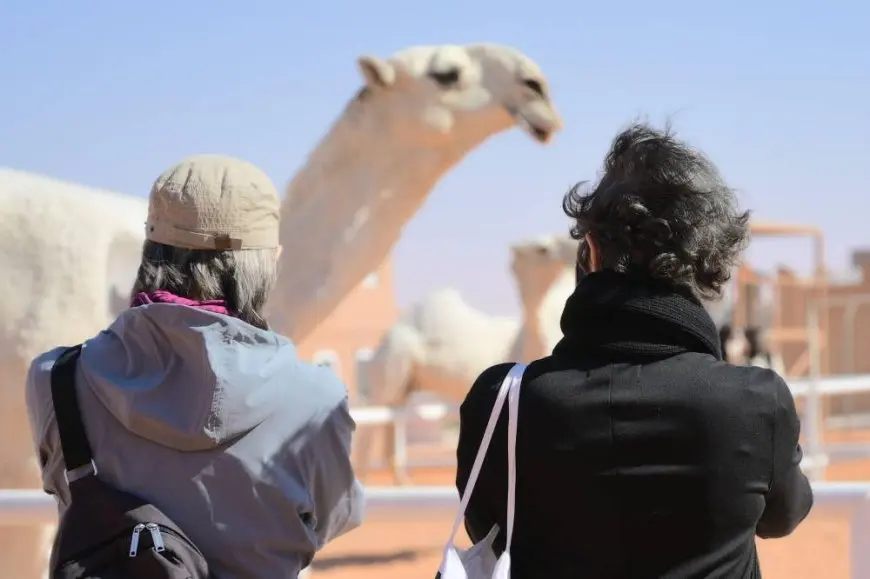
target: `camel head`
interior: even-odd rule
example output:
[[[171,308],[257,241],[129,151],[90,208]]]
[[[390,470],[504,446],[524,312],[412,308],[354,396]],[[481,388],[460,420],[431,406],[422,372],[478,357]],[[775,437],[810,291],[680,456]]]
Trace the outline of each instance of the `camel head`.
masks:
[[[512,246],[512,269],[524,308],[537,308],[553,285],[566,271],[571,272],[576,258],[578,242],[566,236],[557,236],[553,235],[522,241]]]
[[[366,85],[358,96],[359,100],[379,100],[388,113],[379,117],[379,123],[391,123],[391,132],[408,132],[407,139],[429,147],[457,144],[466,151],[492,135],[518,125],[538,142],[545,143],[562,127],[562,121],[551,100],[547,81],[540,69],[529,57],[514,48],[493,44],[462,45],[448,45],[412,47],[398,52],[385,60],[372,56],[360,56],[358,63]]]
[[[537,64],[515,49],[494,45],[409,47],[385,59],[362,55],[357,61],[365,84],[289,184],[281,209],[283,252],[274,302],[281,305],[268,308],[271,325],[295,341],[302,343],[364,278],[387,259],[407,223],[413,218],[440,179],[467,154],[499,132],[520,124],[536,141],[547,142],[561,127],[562,121],[551,102],[548,85]]]

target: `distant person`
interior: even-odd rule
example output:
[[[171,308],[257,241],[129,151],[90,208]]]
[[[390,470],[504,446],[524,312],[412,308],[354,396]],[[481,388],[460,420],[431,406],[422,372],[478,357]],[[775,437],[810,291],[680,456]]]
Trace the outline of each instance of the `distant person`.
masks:
[[[747,354],[749,350],[749,345],[746,336],[746,332],[741,328],[734,328],[729,324],[725,324],[719,330],[720,346],[722,350],[723,360],[733,364],[745,365],[748,361]]]
[[[772,369],[781,374],[784,374],[784,363],[780,355],[774,352],[770,343],[768,332],[762,328],[756,327],[750,327],[745,330],[746,344],[746,353],[747,363],[754,366]]]
[[[637,123],[617,135],[604,162],[603,176],[594,188],[575,187],[564,197],[564,210],[574,222],[572,236],[581,242],[578,257],[582,277],[560,320],[564,336],[551,355],[528,365],[519,395],[515,529],[511,552],[511,579],[747,579],[761,577],[754,538],[786,537],[807,516],[813,502],[810,484],[800,469],[799,421],[791,394],[783,379],[773,371],[723,362],[719,334],[701,301],[718,299],[749,238],[748,213],[738,209],[735,195],[706,156],[665,132]],[[497,553],[504,549],[507,498],[506,415],[503,411],[464,520],[469,536],[478,543],[498,524]],[[497,392],[511,364],[501,364],[485,370],[475,382],[461,407],[457,487],[463,491]]]
[[[720,346],[722,353],[723,360],[729,362],[733,362],[727,351],[727,347],[731,340],[733,332],[732,328],[730,324],[724,324],[718,329]]]
[[[275,282],[279,252],[279,198],[267,175],[246,162],[222,156],[197,156],[184,161],[159,177],[151,190],[144,247],[129,307],[104,331],[83,343],[75,374],[75,387],[100,480],[151,502],[179,525],[203,554],[214,577],[222,579],[295,578],[324,544],[361,524],[363,498],[349,460],[353,425],[345,387],[331,371],[301,362],[291,341],[269,330],[262,311]],[[51,368],[65,348],[57,348],[37,358],[31,366],[26,391],[30,422],[46,491],[56,497],[61,514],[71,505],[52,402],[50,382]],[[140,550],[152,547],[147,533],[142,533]]]

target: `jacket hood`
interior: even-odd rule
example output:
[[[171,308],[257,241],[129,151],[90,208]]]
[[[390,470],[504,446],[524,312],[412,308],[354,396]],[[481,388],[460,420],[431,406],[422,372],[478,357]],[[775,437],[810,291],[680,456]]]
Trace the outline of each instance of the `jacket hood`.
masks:
[[[259,329],[235,318],[186,306],[170,304],[152,304],[128,309],[107,329],[85,344],[79,364],[81,376],[106,408],[130,432],[159,444],[181,451],[202,451],[230,442],[248,432],[269,417],[286,391],[287,375],[300,365],[294,346],[289,340],[273,332]]]

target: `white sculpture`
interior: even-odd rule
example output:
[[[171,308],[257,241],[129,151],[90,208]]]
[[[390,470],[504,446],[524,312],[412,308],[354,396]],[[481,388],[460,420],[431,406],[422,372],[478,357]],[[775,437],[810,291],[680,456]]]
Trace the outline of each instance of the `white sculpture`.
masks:
[[[561,338],[560,319],[565,302],[575,288],[574,265],[578,243],[566,237],[551,236],[522,242],[514,246],[512,266],[522,304],[522,324],[514,318],[488,315],[468,305],[457,291],[451,288],[436,290],[410,309],[386,334],[366,369],[372,405],[403,406],[411,393],[421,391],[437,393],[443,400],[460,403],[476,377],[489,366],[508,361],[530,361],[548,354]],[[392,444],[384,438],[385,428],[367,428],[358,430],[356,438],[359,476],[364,477],[373,459],[393,457]],[[398,466],[393,472],[397,482],[407,482],[405,471]]]
[[[358,62],[366,83],[291,182],[282,206],[282,274],[272,299],[272,326],[300,342],[366,277],[386,259],[407,221],[411,219],[441,176],[487,138],[518,123],[540,142],[546,142],[562,125],[548,98],[546,81],[532,60],[512,48],[492,45],[416,47],[404,50],[385,60],[362,56]],[[0,488],[35,488],[39,485],[24,411],[23,390],[26,368],[33,356],[58,344],[75,344],[103,329],[127,302],[144,238],[145,201],[20,172],[0,169],[0,271],[4,272],[0,305],[0,370],[7,384],[1,396],[0,431],[7,442],[0,451]],[[0,527],[0,566],[6,576],[29,579],[38,575],[43,561],[32,557],[46,530]]]
[[[146,204],[143,200],[91,189],[23,172],[0,169],[0,296],[0,374],[4,382],[0,397],[0,488],[41,488],[24,406],[24,381],[29,362],[36,355],[58,345],[73,345],[103,329],[121,307],[126,307],[141,251]],[[51,539],[53,528],[0,526],[0,565],[4,577],[34,578],[41,574],[43,562],[37,555]]]
[[[289,185],[282,213],[282,236],[286,239],[277,294],[271,301],[269,319],[273,326],[299,343],[304,340],[370,272],[387,258],[407,222],[414,216],[440,178],[464,157],[491,136],[518,124],[540,142],[546,142],[562,124],[549,99],[547,82],[537,65],[519,51],[505,46],[482,44],[466,46],[421,46],[400,51],[385,61],[374,57],[361,57],[358,64],[367,82]]]
[[[576,287],[576,276],[574,266],[576,261],[578,242],[568,237],[554,237],[550,236],[515,245],[513,249],[512,269],[521,300],[523,325],[512,350],[510,361],[528,362],[548,355],[562,337],[560,322],[565,303]]]

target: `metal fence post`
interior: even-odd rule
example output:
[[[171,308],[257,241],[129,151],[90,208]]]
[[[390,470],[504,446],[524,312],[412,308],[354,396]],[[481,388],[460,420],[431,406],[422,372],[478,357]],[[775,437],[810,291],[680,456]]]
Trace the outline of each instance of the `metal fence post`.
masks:
[[[821,378],[821,351],[819,319],[818,315],[819,305],[815,302],[810,302],[807,315],[808,349],[810,372],[808,385],[805,400],[804,425],[806,436],[806,445],[808,457],[811,459],[809,473],[811,480],[818,481],[823,480],[825,469],[824,463],[821,459],[822,455],[821,432],[822,422],[819,387],[819,382]]]
[[[406,406],[397,412],[393,424],[393,471],[396,481],[400,484],[405,484],[408,480],[408,454],[407,450],[408,428],[408,415],[411,408]]]

